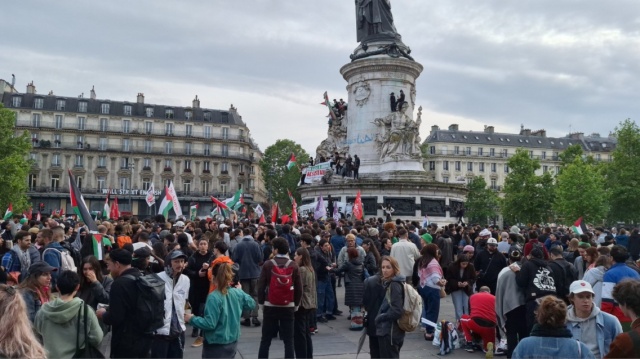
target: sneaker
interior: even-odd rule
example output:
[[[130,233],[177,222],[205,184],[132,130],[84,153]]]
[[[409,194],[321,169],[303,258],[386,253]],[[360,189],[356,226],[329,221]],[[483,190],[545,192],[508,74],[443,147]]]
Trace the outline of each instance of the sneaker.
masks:
[[[473,353],[474,351],[474,347],[472,343],[468,342],[467,342],[464,347],[464,350],[470,353]]]
[[[318,334],[319,331],[318,328],[315,328],[313,333],[316,334]]]
[[[250,327],[251,325],[251,320],[249,318],[245,318],[247,319],[242,320],[240,324],[243,326],[245,326]]]
[[[192,345],[192,347],[199,347],[203,345],[203,337],[197,337]]]
[[[317,330],[313,327],[311,327],[309,328],[309,332],[311,335],[315,334],[315,330]]]
[[[337,319],[334,315],[328,314],[330,315],[326,315],[326,319],[329,320],[335,320]]]
[[[501,348],[496,348],[494,354],[496,356],[500,356],[505,355],[507,354],[506,350],[505,350]]]
[[[256,317],[255,317],[251,319],[252,324],[256,326],[260,326],[261,324],[260,320]]]
[[[322,323],[326,323],[328,322],[327,318],[326,318],[322,316],[317,318],[317,322]]]
[[[492,359],[494,355],[494,345],[492,342],[488,342],[490,343],[487,343],[487,348],[485,354],[485,358],[488,359]]]

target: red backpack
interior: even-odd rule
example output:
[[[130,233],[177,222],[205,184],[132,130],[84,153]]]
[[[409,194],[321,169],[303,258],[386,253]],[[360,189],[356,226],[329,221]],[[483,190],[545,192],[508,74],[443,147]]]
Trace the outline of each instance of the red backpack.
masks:
[[[276,261],[272,259],[273,266],[271,272],[271,277],[266,299],[273,305],[280,306],[288,306],[294,299],[293,278],[292,278],[294,267],[290,266],[292,261],[288,260],[283,268],[279,267]]]

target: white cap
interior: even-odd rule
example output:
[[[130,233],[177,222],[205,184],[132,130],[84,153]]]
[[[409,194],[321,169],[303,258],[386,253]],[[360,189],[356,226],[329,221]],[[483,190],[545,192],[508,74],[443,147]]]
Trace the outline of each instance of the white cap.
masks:
[[[177,221],[174,226],[177,227],[184,227],[185,225],[186,224],[182,221]]]
[[[482,230],[479,234],[480,237],[490,236],[492,235],[490,231],[486,228]]]
[[[225,224],[223,223],[219,225],[219,228],[223,229],[229,227]]]
[[[496,245],[498,244],[497,240],[493,238],[489,238],[487,241],[487,245],[494,244],[492,245]]]
[[[570,288],[570,293],[575,294],[581,293],[584,292],[589,292],[595,295],[591,285],[587,282],[583,280],[578,280],[571,283]]]

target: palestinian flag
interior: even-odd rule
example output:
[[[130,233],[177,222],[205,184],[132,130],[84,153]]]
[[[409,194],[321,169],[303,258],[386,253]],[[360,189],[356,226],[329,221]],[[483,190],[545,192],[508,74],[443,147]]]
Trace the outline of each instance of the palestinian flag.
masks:
[[[331,102],[330,102],[328,97],[328,93],[325,91],[323,95],[323,99],[324,101],[320,104],[326,106],[329,111],[329,116],[326,117],[331,117],[332,121],[336,121],[337,119],[334,111],[333,110]]]
[[[363,206],[361,198],[361,193],[362,192],[358,191],[356,197],[355,202],[353,206],[352,212],[356,219],[362,219],[363,217]]]
[[[272,205],[271,214],[271,221],[274,223],[276,223],[277,219],[279,218],[280,212],[278,203],[276,201],[276,203]]]
[[[179,201],[174,186],[173,182],[171,182],[168,188],[168,191],[170,194],[172,202],[172,207],[177,218],[183,215]]]
[[[90,233],[97,233],[98,231],[97,226],[95,222],[92,218],[85,202],[80,191],[77,186],[76,181],[71,171],[72,170],[68,170],[69,177],[70,201],[73,211],[77,216],[79,221],[83,222],[88,228]]]
[[[110,219],[110,214],[111,210],[109,204],[109,198],[111,190],[110,188],[107,193],[106,199],[105,202],[102,213],[102,218],[107,220]]]
[[[198,207],[199,207],[198,203],[192,203],[190,206],[190,218],[193,222],[194,221],[197,215]]]
[[[11,218],[13,214],[13,208],[11,203],[10,202],[9,206],[6,211],[3,219],[6,220],[12,219]]]
[[[587,232],[587,228],[585,224],[583,223],[583,219],[581,216],[574,224],[572,227],[573,232],[579,235],[584,234]]]
[[[112,219],[116,219],[120,218],[121,214],[119,210],[119,208],[117,196],[116,196],[114,200],[114,203],[112,207],[111,206],[111,211],[110,216]]]
[[[226,209],[236,210],[240,208],[240,207],[243,203],[242,194],[243,194],[242,189],[238,189],[240,190],[236,191],[233,197],[224,201],[226,203],[228,208]]]
[[[161,202],[158,214],[162,214],[167,220],[169,212],[173,207],[173,200],[170,193],[169,189],[166,185],[165,187],[161,194],[160,193]]]
[[[103,260],[103,246],[104,248],[103,238],[102,234],[97,233],[93,233],[95,234],[92,234],[92,241],[93,255],[99,260]]]
[[[294,153],[292,153],[288,161],[287,166],[288,171],[296,165],[296,159]]]
[[[217,206],[217,210],[222,216],[226,218],[228,214],[229,208],[229,206],[225,203],[216,199],[215,197],[211,196],[211,199],[216,206]],[[216,211],[215,209],[214,212]]]

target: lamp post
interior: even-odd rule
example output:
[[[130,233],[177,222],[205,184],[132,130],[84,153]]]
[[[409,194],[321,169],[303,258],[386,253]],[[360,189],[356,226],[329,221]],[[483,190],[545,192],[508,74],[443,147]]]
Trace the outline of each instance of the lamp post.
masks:
[[[129,163],[130,175],[129,202],[129,206],[131,215],[133,216],[132,198],[133,180],[134,165],[131,161],[131,163]]]
[[[272,184],[274,172],[273,168],[269,169],[269,179],[270,177],[268,188],[268,192],[269,204],[271,207],[272,203]]]

